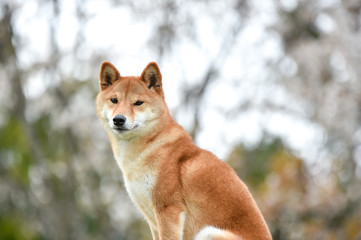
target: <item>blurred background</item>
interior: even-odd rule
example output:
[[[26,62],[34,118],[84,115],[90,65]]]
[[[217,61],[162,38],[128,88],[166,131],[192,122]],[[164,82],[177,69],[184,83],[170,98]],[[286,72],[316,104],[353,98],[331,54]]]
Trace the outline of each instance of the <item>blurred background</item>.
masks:
[[[150,231],[124,190],[122,176],[113,158],[108,139],[95,114],[95,98],[98,91],[98,75],[102,61],[111,61],[123,75],[139,75],[149,61],[157,61],[162,71],[166,100],[174,118],[192,135],[199,146],[213,152],[232,166],[249,187],[266,219],[274,239],[361,239],[361,2],[355,0],[110,0],[1,0],[0,5],[0,239],[151,239]]]

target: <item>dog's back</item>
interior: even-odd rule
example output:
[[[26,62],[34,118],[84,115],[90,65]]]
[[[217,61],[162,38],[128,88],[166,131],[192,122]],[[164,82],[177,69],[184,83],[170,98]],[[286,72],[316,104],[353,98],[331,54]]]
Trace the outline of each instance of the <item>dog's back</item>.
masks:
[[[201,237],[211,233],[220,235],[225,233],[229,238],[231,233],[219,231],[220,229],[227,230],[240,236],[244,239],[270,239],[269,230],[256,204],[246,186],[238,177],[234,170],[224,162],[220,160],[211,153],[199,148],[193,144],[189,135],[185,133],[173,141],[166,151],[173,156],[164,162],[159,170],[160,174],[154,189],[155,199],[161,199],[157,208],[161,208],[176,205],[185,212],[184,231],[184,239],[191,239],[203,229],[203,233],[198,234],[199,239],[210,239]]]

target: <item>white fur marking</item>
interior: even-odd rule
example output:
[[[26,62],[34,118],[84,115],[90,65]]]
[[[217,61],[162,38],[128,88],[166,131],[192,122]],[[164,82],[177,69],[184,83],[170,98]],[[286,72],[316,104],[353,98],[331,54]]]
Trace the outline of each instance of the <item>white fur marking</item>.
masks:
[[[120,140],[117,145],[119,149],[118,155],[115,157],[117,162],[123,173],[124,183],[127,191],[131,199],[135,204],[141,211],[145,216],[149,223],[157,231],[154,209],[152,198],[152,194],[156,179],[156,172],[152,169],[148,167],[144,166],[143,158],[139,156],[136,158],[128,159],[127,154],[128,142]]]
[[[155,181],[154,176],[147,174],[143,175],[143,176],[136,180],[130,181],[125,178],[125,185],[128,192],[131,198],[146,216],[151,222],[155,224],[155,219],[154,210],[153,212],[154,207],[151,200],[152,198],[152,193]]]
[[[186,212],[182,212],[179,217],[180,217],[180,228],[179,231],[180,229],[179,237],[180,235],[179,239],[182,240],[183,240],[184,230],[185,223],[186,219]]]
[[[215,238],[222,238],[226,239],[229,234],[227,231],[211,226],[206,226],[195,236],[194,240],[211,240]]]

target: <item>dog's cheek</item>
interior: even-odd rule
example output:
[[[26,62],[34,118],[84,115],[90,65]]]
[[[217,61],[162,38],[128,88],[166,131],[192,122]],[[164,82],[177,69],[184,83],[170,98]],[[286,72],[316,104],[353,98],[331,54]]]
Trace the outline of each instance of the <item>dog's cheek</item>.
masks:
[[[147,114],[143,112],[138,112],[140,113],[136,113],[134,120],[134,123],[137,123],[138,125],[142,125],[148,120],[147,118]]]
[[[111,119],[112,119],[111,113],[108,108],[107,105],[104,105],[101,110],[100,112],[100,116],[103,122],[108,124],[110,127],[111,122],[112,123]]]
[[[157,118],[159,118],[160,114],[159,116],[159,111],[156,109],[149,109],[147,115],[149,116],[149,120],[153,120]]]
[[[146,122],[150,120],[152,120],[157,116],[153,116],[155,115],[150,111],[148,110],[144,112],[140,112],[136,113],[135,119],[135,123],[136,121],[139,125],[143,125]]]

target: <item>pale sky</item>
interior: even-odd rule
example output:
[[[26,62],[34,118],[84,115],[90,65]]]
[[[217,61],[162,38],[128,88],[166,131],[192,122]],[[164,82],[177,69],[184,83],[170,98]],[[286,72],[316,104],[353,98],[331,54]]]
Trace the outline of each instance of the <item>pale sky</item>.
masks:
[[[256,7],[245,27],[239,35],[229,57],[221,66],[219,80],[210,85],[201,104],[201,131],[197,139],[197,144],[223,158],[228,155],[235,143],[242,142],[251,147],[262,139],[262,128],[280,137],[298,154],[311,161],[316,158],[318,148],[323,142],[325,137],[321,127],[294,116],[280,112],[264,111],[258,107],[267,100],[276,104],[297,109],[302,112],[302,104],[287,93],[275,80],[266,65],[266,61],[278,61],[282,56],[282,49],[279,37],[271,31],[267,31],[267,26],[277,20],[271,1],[252,1]],[[119,70],[122,75],[139,75],[148,62],[156,60],[157,56],[149,47],[148,41],[154,23],[134,15],[126,6],[114,7],[105,1],[95,0],[82,7],[91,13],[92,17],[85,27],[85,42],[81,51],[83,59],[91,58],[94,51],[103,51],[110,57],[104,60],[111,61]],[[214,18],[206,11],[202,11],[201,6],[189,6],[189,11],[197,12],[196,31],[199,43],[196,44],[184,36],[180,36],[171,53],[167,53],[160,66],[163,78],[166,100],[171,110],[177,109],[176,121],[189,130],[192,113],[184,108],[178,108],[182,105],[180,88],[185,85],[191,86],[199,82],[209,64],[221,50],[223,36],[227,33],[227,28],[221,28],[222,24],[235,22],[235,16],[226,16],[220,21]],[[20,55],[20,65],[26,68],[35,60],[47,61],[50,52],[48,25],[50,21],[58,21],[59,25],[57,39],[62,52],[71,52],[75,40],[77,29],[82,26],[76,20],[74,2],[70,0],[61,1],[61,15],[59,19],[51,19],[51,6],[38,8],[38,1],[31,0],[23,1],[14,1],[19,7],[15,17],[15,24],[17,31],[22,33],[25,42]],[[33,75],[26,86],[26,94],[30,97],[36,97],[46,92],[46,87],[60,79],[44,79],[42,75]],[[250,101],[254,107],[241,114],[231,113],[243,101]],[[61,66],[65,74],[71,71],[71,59],[64,58]],[[291,61],[285,61],[285,70],[293,75],[297,70]],[[294,7],[295,1],[282,1],[290,8]],[[212,5],[220,4],[220,8],[225,7],[220,0]],[[93,81],[97,81],[97,74]]]

